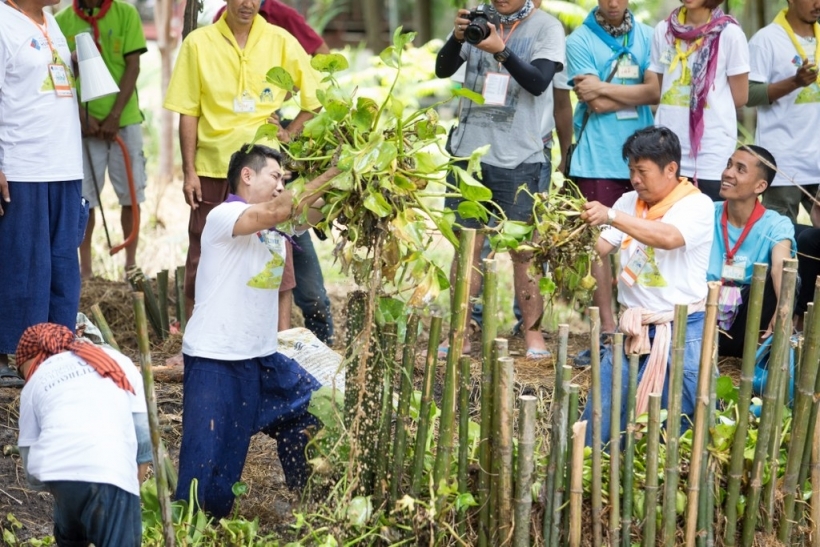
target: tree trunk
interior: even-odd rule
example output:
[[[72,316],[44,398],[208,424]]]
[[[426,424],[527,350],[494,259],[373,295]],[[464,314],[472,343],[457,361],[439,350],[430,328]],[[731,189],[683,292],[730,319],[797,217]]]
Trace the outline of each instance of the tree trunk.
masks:
[[[157,44],[161,59],[161,89],[166,91],[170,82],[172,67],[172,53],[176,44],[176,38],[173,34],[171,24],[173,9],[173,0],[156,0],[154,7],[154,14],[157,37]],[[161,185],[169,184],[173,178],[173,113],[166,109],[161,109],[159,120],[160,125],[159,136],[159,167],[158,180]]]
[[[417,34],[417,39],[415,45],[419,46],[428,42],[433,38],[433,31],[432,12],[433,8],[431,0],[419,0],[416,4],[414,12],[414,23]]]
[[[383,2],[380,0],[362,0],[365,29],[365,37],[368,48],[377,53],[381,51],[387,44],[383,37],[382,29],[384,21],[384,15]]]

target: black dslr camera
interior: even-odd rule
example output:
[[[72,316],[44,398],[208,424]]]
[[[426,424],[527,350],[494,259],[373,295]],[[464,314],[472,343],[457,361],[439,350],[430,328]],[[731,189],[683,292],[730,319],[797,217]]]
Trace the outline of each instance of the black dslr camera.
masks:
[[[464,37],[467,42],[474,45],[479,43],[486,39],[490,34],[489,24],[491,23],[498,28],[500,24],[500,16],[494,7],[489,4],[480,4],[469,12],[465,17],[471,21],[464,31]]]

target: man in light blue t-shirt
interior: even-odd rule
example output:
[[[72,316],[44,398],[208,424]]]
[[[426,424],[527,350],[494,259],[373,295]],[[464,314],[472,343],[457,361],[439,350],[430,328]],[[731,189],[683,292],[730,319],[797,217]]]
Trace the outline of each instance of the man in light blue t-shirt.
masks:
[[[624,141],[637,130],[653,125],[653,115],[648,105],[657,104],[659,100],[657,74],[648,71],[653,29],[637,21],[628,7],[628,0],[609,1],[599,0],[598,5],[567,40],[568,77],[579,100],[574,115],[574,130],[577,143],[571,159],[570,175],[582,195],[589,201],[597,201],[610,208],[626,192],[632,191],[627,164],[621,154]],[[602,333],[613,333],[616,326],[612,305],[612,274],[608,263],[595,262],[591,271],[598,283],[592,302],[601,310]],[[589,353],[587,349],[575,359],[576,365],[589,365]]]
[[[760,328],[763,338],[771,334],[777,302],[779,297],[783,260],[789,258],[795,248],[794,227],[788,218],[774,211],[765,209],[759,200],[760,195],[768,188],[775,176],[775,159],[766,149],[753,145],[739,147],[729,160],[721,178],[720,195],[725,201],[715,204],[715,232],[707,275],[708,281],[723,281],[720,297],[718,322],[721,329],[719,337],[719,355],[741,357],[748,309],[747,303],[754,262],[770,264],[764,297]]]

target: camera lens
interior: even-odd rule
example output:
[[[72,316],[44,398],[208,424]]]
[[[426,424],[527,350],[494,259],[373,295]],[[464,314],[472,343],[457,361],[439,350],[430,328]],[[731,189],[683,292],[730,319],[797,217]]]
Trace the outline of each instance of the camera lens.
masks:
[[[477,20],[470,23],[466,28],[464,32],[465,40],[469,43],[474,45],[479,43],[486,39],[489,35],[489,29],[486,20]]]

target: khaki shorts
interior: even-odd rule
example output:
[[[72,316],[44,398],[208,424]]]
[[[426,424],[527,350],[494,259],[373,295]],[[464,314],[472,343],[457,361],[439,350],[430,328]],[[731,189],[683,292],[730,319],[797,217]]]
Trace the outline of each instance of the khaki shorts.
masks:
[[[100,193],[105,181],[106,170],[119,200],[120,205],[125,206],[132,205],[125,165],[121,148],[115,140],[110,142],[95,138],[84,138],[83,165],[84,169],[83,196],[89,203],[92,209],[100,204],[93,183],[95,176]],[[136,193],[137,202],[141,203],[145,200],[144,193],[146,183],[145,164],[146,160],[143,151],[143,144],[141,124],[134,124],[120,128],[119,135],[128,150]],[[89,164],[89,155],[93,166],[93,175]]]

